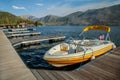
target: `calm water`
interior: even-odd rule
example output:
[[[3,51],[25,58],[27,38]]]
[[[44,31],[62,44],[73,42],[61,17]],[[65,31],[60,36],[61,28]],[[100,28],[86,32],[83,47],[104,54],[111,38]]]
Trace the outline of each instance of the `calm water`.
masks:
[[[36,46],[32,46],[28,48],[17,50],[21,57],[28,67],[37,68],[55,69],[54,67],[50,65],[45,61],[42,59],[44,54],[45,54],[45,52],[53,46],[59,43],[55,43],[53,44],[43,44],[42,46],[40,45]],[[45,36],[50,35],[61,34],[66,36],[65,42],[66,41],[71,37],[73,37],[75,39],[82,39],[82,37],[79,37],[80,32],[81,32],[84,27],[85,26],[53,26],[55,27],[50,26],[47,26],[43,27],[35,27],[37,32],[41,32],[41,35]],[[111,29],[110,35],[111,39],[116,45],[116,46],[120,46],[120,26],[112,26]],[[87,35],[89,35],[91,37],[95,37],[97,38],[100,34],[104,34],[107,32],[101,31],[102,32],[96,31],[90,31],[86,33],[85,32],[85,36],[88,37]]]

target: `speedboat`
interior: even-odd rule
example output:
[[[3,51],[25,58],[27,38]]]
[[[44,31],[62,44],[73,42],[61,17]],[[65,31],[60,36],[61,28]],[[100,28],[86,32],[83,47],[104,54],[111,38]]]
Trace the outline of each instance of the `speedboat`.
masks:
[[[78,63],[80,63],[88,60],[92,60],[99,56],[104,54],[110,51],[111,49],[116,48],[115,44],[110,40],[109,31],[110,33],[110,27],[106,26],[100,26],[94,25],[96,26],[89,26],[83,29],[83,30],[80,35],[80,36],[84,34],[82,33],[84,33],[90,30],[105,30],[103,31],[107,32],[106,37],[105,39],[90,39],[74,40],[75,39],[68,41],[70,42],[65,42],[57,45],[48,50],[45,54],[43,58],[50,64],[56,67],[62,67],[75,64]],[[101,38],[104,36],[99,37]]]

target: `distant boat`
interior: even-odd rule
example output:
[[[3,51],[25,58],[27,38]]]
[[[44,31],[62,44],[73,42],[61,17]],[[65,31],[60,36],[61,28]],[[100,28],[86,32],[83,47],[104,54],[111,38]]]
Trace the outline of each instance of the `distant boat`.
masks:
[[[57,45],[53,47],[45,53],[44,57],[44,61],[45,60],[50,64],[56,67],[61,67],[74,64],[83,62],[91,59],[95,59],[95,57],[99,56],[106,53],[107,52],[114,48],[116,48],[115,44],[112,41],[111,43],[109,34],[110,30],[110,27],[106,26],[89,26],[85,28],[84,28],[80,35],[80,36],[85,32],[86,32],[90,30],[104,30],[108,33],[107,34],[105,39],[103,39],[104,37],[105,36],[101,35],[101,39],[94,39],[90,40],[92,39],[75,40],[70,40],[69,43],[62,43]]]

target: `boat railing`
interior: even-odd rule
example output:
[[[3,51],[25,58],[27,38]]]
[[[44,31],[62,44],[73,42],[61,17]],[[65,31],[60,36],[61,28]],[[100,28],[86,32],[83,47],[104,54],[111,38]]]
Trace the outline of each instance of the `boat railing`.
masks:
[[[91,60],[95,59],[94,52],[92,48],[86,48],[84,51],[83,55],[82,56],[82,60],[84,61],[85,56],[88,50],[89,50],[93,51],[90,53],[92,53],[90,59],[91,57]]]

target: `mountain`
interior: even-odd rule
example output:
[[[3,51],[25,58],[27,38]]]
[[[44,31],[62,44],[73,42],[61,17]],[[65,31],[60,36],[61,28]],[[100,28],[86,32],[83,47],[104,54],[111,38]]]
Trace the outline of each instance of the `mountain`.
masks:
[[[36,21],[32,21],[30,20],[34,18],[37,19],[34,17],[29,17],[29,21],[27,18],[22,18],[8,12],[0,12],[0,25],[2,25],[6,24],[4,25],[9,24],[13,25],[20,24],[25,24],[27,26],[39,26],[37,25],[42,26],[44,24],[41,23]]]
[[[88,10],[84,12],[79,11],[68,15],[63,17],[61,17],[50,15],[40,18],[36,21],[41,22],[42,22],[46,25],[120,25],[120,9],[119,11],[120,7],[120,3],[119,5],[116,5],[108,7],[97,9]]]
[[[47,15],[47,16],[40,18],[38,21],[50,22],[53,21],[53,22],[57,20],[56,19],[60,18],[59,17],[54,15]]]
[[[0,24],[13,24],[17,23],[17,22],[22,20],[22,19],[10,13],[6,12],[0,12],[0,20],[1,18]]]
[[[41,22],[47,25],[58,25],[56,23],[57,19],[61,18],[59,16],[51,15],[47,15],[47,16],[40,18],[36,21]]]
[[[36,17],[31,15],[24,15],[20,16],[21,18],[34,21],[38,21],[36,20],[40,19]]]
[[[120,5],[116,5],[114,6],[108,7],[99,9],[89,10],[88,10],[84,12],[77,12],[73,14],[71,14],[65,17],[69,18],[68,19],[69,24],[78,25],[94,25],[98,24],[103,25],[120,25],[120,17],[119,19],[120,15],[120,11],[119,8],[120,10]]]
[[[18,24],[24,22],[28,23],[32,23],[34,22],[26,19],[23,19],[13,14],[6,12],[0,12],[0,24]]]

